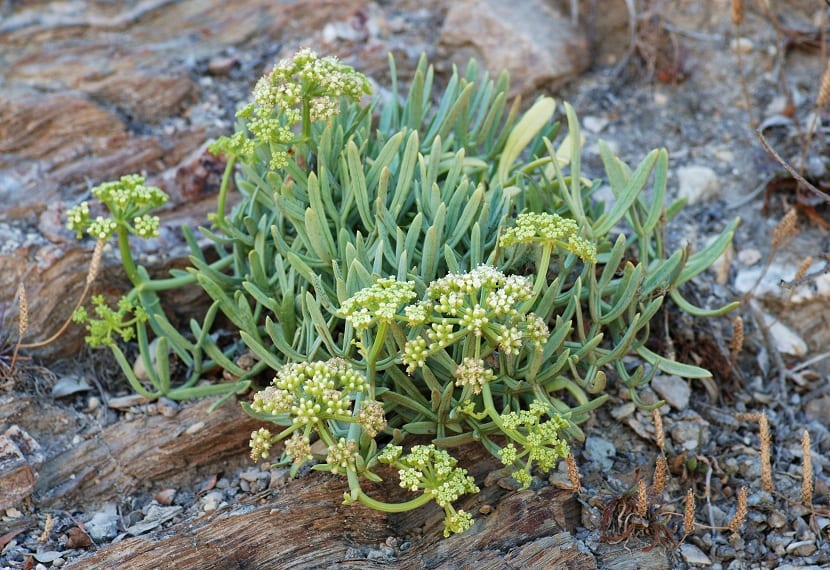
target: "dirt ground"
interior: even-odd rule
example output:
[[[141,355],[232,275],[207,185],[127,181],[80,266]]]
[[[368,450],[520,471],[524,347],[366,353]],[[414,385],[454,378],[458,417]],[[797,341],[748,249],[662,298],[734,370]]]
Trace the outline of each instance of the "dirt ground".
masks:
[[[830,370],[826,264],[828,260],[828,163],[827,94],[819,101],[826,58],[827,7],[821,2],[747,2],[739,26],[733,22],[730,1],[634,2],[636,24],[633,36],[628,27],[628,2],[578,2],[579,23],[591,43],[592,67],[553,93],[572,104],[582,120],[587,174],[602,176],[596,143],[605,139],[626,163],[635,165],[653,148],[666,147],[670,156],[670,192],[691,202],[670,226],[669,242],[700,248],[736,216],[742,220],[731,250],[709,271],[686,286],[683,293],[704,307],[738,299],[744,301],[737,313],[711,320],[692,320],[668,303],[652,330],[665,353],[712,370],[712,380],[663,379],[641,396],[670,402],[660,410],[669,476],[664,490],[649,496],[651,507],[646,518],[631,511],[640,480],[651,485],[661,448],[652,413],[636,410],[623,388],[609,384],[610,401],[586,424],[586,442],[574,445],[582,491],[552,495],[564,514],[555,520],[564,532],[556,548],[576,553],[572,568],[830,568]],[[330,492],[320,508],[331,508],[338,480],[313,473],[289,482],[286,471],[252,463],[247,456],[247,437],[253,424],[230,403],[210,419],[204,404],[134,401],[106,353],[81,349],[67,358],[22,361],[15,384],[0,394],[0,432],[19,424],[41,444],[34,493],[0,515],[0,568],[110,568],[120,545],[139,538],[162,549],[181,529],[198,529],[231,513],[291,510],[291,500],[320,485]],[[346,514],[335,515],[364,530],[345,530],[339,567],[372,568],[464,567],[442,552],[433,514],[389,519],[365,512]],[[367,17],[401,24],[395,42],[434,55],[446,5],[389,1],[373,3]],[[478,463],[480,479],[490,481],[487,504],[477,506],[481,518],[508,511],[512,502],[526,509],[538,496],[568,489],[567,471],[538,475],[528,496],[514,490],[487,461]],[[226,106],[243,101],[251,80],[232,73],[205,89]],[[258,44],[234,55],[253,73],[275,57]],[[770,424],[772,481],[764,479],[760,419],[762,412]],[[485,568],[543,568],[528,558],[521,567],[507,562],[508,553],[522,545],[505,540],[499,562]],[[814,486],[809,503],[803,500],[806,429]],[[731,529],[742,488],[746,489],[748,510],[740,529]],[[685,497],[691,489],[696,507],[693,527],[684,532]],[[341,50],[374,62],[357,39],[348,39]],[[794,207],[798,229],[779,239],[786,215]],[[734,319],[739,313],[745,326],[742,346],[734,347]],[[196,445],[179,442],[186,436],[213,432],[214,439]],[[796,184],[782,162],[804,177],[818,192]],[[203,62],[194,59],[191,72],[197,79],[211,75]],[[230,114],[215,113],[218,132],[230,126]],[[297,553],[290,568],[317,567]],[[385,72],[378,64],[366,72],[381,83]],[[256,567],[228,561],[211,567]],[[778,161],[762,144],[762,138],[781,157]],[[8,298],[8,323],[16,310]],[[217,451],[204,460],[204,447]],[[3,10],[19,9],[12,1]]]

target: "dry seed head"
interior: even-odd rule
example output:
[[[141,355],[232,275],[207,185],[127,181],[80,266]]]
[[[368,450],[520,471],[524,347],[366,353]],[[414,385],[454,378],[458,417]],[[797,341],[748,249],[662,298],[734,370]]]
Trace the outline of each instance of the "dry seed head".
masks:
[[[648,502],[646,485],[644,480],[640,479],[638,482],[636,511],[638,516],[641,518],[645,518],[648,508]]]
[[[759,419],[760,444],[761,478],[762,488],[766,491],[772,493],[774,490],[772,478],[771,459],[771,444],[772,442],[770,433],[769,424],[766,414],[762,413]]]
[[[732,22],[736,27],[742,23],[744,15],[744,8],[742,0],[732,0],[731,7],[731,16]]]
[[[737,315],[733,322],[733,332],[732,339],[730,343],[730,352],[733,359],[740,352],[744,339],[744,325],[742,317]]]
[[[738,501],[735,514],[728,524],[728,529],[734,534],[738,533],[743,523],[747,513],[747,487],[741,487],[738,492],[737,501]]]
[[[830,100],[830,62],[829,62],[823,73],[821,80],[818,97],[817,98],[817,106],[822,109]]]
[[[803,279],[812,264],[814,260],[812,256],[808,256],[808,257],[804,259],[798,268],[795,275],[792,280],[793,283],[796,284],[802,279]]]
[[[736,413],[734,417],[739,421],[750,422],[759,422],[760,420],[761,414],[756,412],[740,412]]]
[[[28,327],[28,306],[25,288],[22,282],[18,287],[17,293],[18,297],[19,312],[18,319],[18,338],[22,339]]]
[[[791,208],[785,215],[776,225],[773,231],[772,243],[771,248],[775,249],[779,247],[790,237],[794,236],[799,232],[796,226],[797,220],[797,213],[795,208]]]
[[[661,415],[660,416],[659,409],[655,408],[652,412],[653,420],[655,431],[656,443],[661,452],[665,453],[665,439]]]
[[[695,503],[693,490],[690,487],[687,491],[685,498],[684,521],[684,534],[688,535],[692,534],[694,530],[695,508]]]
[[[661,494],[665,488],[665,485],[668,473],[668,465],[665,456],[661,454],[658,457],[656,461],[655,470],[653,476],[652,489],[655,494]]]
[[[568,474],[571,485],[574,492],[578,493],[581,489],[580,477],[578,469],[573,454],[569,453],[566,460],[568,470]]]
[[[48,541],[54,526],[54,521],[51,514],[47,513],[42,534],[39,536],[38,541],[42,544]]]
[[[802,468],[802,484],[801,495],[802,503],[806,505],[812,505],[812,501],[814,492],[813,481],[813,474],[811,450],[811,442],[809,433],[806,429],[803,431],[801,443],[803,455]]]
[[[99,239],[96,243],[93,253],[86,279],[86,284],[91,285],[97,277],[100,270],[102,255],[106,241]]]

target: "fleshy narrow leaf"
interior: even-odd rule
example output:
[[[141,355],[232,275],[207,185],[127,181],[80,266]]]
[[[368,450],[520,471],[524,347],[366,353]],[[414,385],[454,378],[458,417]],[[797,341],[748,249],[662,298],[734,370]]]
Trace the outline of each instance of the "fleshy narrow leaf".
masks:
[[[510,133],[499,161],[496,180],[501,186],[505,186],[509,178],[511,170],[519,156],[542,129],[549,124],[552,119],[556,106],[555,99],[548,97],[542,97],[525,113]]]

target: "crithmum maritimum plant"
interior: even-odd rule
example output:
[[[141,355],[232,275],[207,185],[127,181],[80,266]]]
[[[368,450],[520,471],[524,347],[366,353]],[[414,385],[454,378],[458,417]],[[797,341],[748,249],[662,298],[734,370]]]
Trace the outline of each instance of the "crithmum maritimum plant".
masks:
[[[257,84],[252,103],[240,110],[238,130],[212,147],[230,158],[211,225],[200,230],[212,243],[218,259],[210,264],[189,231],[193,267],[166,280],[153,280],[130,260],[129,234],[145,233],[143,202],[122,204],[102,196],[116,223],[92,223],[82,206],[77,228],[115,232],[135,286],[115,315],[99,314],[104,331],[135,336],[153,377],[151,390],[132,377],[134,388],[151,397],[167,393],[181,397],[241,391],[269,368],[274,380],[242,406],[269,425],[251,434],[251,456],[292,465],[292,473],[311,461],[315,469],[343,475],[349,484],[345,500],[396,513],[435,501],[445,512],[445,534],[468,529],[474,519],[453,504],[478,488],[450,453],[460,445],[480,444],[512,470],[520,484],[529,486],[535,469],[546,471],[569,454],[568,441],[583,437],[579,426],[606,398],[607,381],[621,382],[639,405],[638,391],[658,370],[691,378],[707,376],[708,371],[669,360],[648,349],[649,324],[668,294],[682,308],[698,316],[723,314],[735,305],[709,310],[695,307],[682,297],[680,287],[708,267],[728,245],[738,221],[734,221],[703,251],[668,251],[662,232],[683,203],[666,204],[668,162],[666,150],[653,151],[633,170],[600,145],[607,181],[586,179],[581,170],[581,139],[575,111],[565,103],[566,134],[560,137],[553,98],[542,97],[522,113],[519,101],[507,106],[508,79],[505,73],[494,80],[471,63],[463,74],[455,71],[434,105],[433,70],[422,58],[405,97],[367,100],[369,81],[344,63],[303,50],[279,63]],[[194,282],[214,300],[203,322],[182,334],[166,321],[156,292]],[[384,463],[396,469],[402,486],[418,495],[408,502],[393,504],[368,495],[362,481],[380,481]],[[202,372],[218,364],[240,381],[222,385],[197,385]],[[219,346],[211,333],[220,313],[238,332],[238,341]],[[190,373],[182,386],[170,374],[168,351],[186,364]],[[242,199],[227,213],[227,197],[233,175]],[[256,365],[244,370],[235,360],[246,350],[255,355]],[[614,201],[606,205],[596,197],[603,184],[609,184]],[[149,331],[160,339],[155,354],[150,354]],[[398,94],[397,73],[390,59],[393,93]],[[633,368],[624,363],[633,355],[642,363]],[[121,186],[144,186],[130,177]],[[120,353],[113,333],[109,346]],[[129,363],[119,358],[129,377]]]

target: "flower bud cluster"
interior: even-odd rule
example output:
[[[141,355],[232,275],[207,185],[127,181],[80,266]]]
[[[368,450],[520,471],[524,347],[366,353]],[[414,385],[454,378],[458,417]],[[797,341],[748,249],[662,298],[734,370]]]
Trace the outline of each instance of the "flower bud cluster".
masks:
[[[499,456],[504,465],[515,465],[526,457],[524,468],[517,470],[512,476],[526,488],[531,482],[530,470],[531,464],[535,461],[541,470],[548,471],[556,467],[558,461],[569,454],[568,442],[560,437],[560,433],[568,424],[566,419],[555,413],[546,421],[541,421],[542,416],[549,414],[548,406],[537,400],[532,403],[528,410],[503,414],[501,419],[504,430],[520,434],[518,439],[524,449],[520,452],[513,442],[500,449]]]
[[[251,449],[250,457],[255,461],[261,459],[267,459],[270,454],[270,449],[272,445],[272,434],[267,428],[260,428],[252,433],[249,445]]]
[[[111,217],[98,216],[92,220],[88,202],[82,202],[67,212],[67,228],[75,232],[79,239],[85,231],[95,239],[107,239],[112,236],[120,225],[142,238],[150,238],[158,235],[160,221],[158,217],[149,215],[150,211],[167,203],[168,197],[160,188],[145,185],[145,178],[134,174],[121,177],[118,181],[106,182],[92,189],[92,194],[109,210]]]
[[[515,226],[507,230],[500,239],[500,246],[505,247],[510,247],[517,244],[525,244],[538,243],[552,247],[557,246],[580,257],[585,261],[596,263],[596,245],[578,235],[579,228],[576,221],[562,217],[557,214],[548,213],[526,212],[519,215],[516,220]]]
[[[91,300],[96,317],[91,317],[84,307],[79,307],[73,315],[73,321],[79,323],[85,323],[88,334],[85,338],[86,342],[93,348],[101,346],[114,346],[118,336],[125,341],[132,340],[135,336],[135,325],[148,319],[147,311],[127,297],[120,298],[115,309],[108,306],[103,295],[94,295]],[[127,318],[132,313],[132,318]]]
[[[341,437],[335,445],[328,448],[328,454],[326,458],[326,462],[330,467],[332,473],[339,474],[350,469],[354,470],[359,450],[357,442],[352,440],[347,440]]]
[[[486,343],[490,350],[496,349],[508,356],[518,355],[525,345],[540,350],[549,337],[549,330],[542,320],[522,307],[533,298],[533,285],[526,277],[515,275],[507,276],[492,266],[482,265],[467,273],[447,275],[431,283],[427,289],[427,301],[410,305],[403,310],[409,325],[425,327],[425,336],[418,336],[408,341],[404,348],[402,360],[410,374],[424,365],[430,354],[470,336]],[[482,371],[483,365],[470,361],[459,366],[456,376],[461,385],[471,385],[478,392],[483,382],[489,381],[491,371]]]
[[[297,425],[317,425],[328,419],[345,419],[351,416],[351,402],[358,393],[366,393],[368,389],[366,378],[342,359],[333,358],[327,361],[319,361],[304,363],[289,363],[282,366],[273,380],[272,385],[256,394],[250,407],[255,411],[274,415],[287,413],[291,415],[293,423]],[[376,418],[374,426],[380,425]]]
[[[361,290],[341,304],[340,315],[352,324],[355,329],[359,330],[369,328],[379,323],[389,323],[394,320],[400,308],[415,298],[414,282],[400,282],[393,278],[381,278],[372,285]]]
[[[271,154],[270,167],[273,171],[282,168],[288,163],[288,148],[297,141],[293,127],[303,121],[327,121],[339,112],[342,98],[358,102],[364,94],[370,93],[370,86],[367,78],[333,56],[320,57],[311,49],[301,49],[291,57],[282,60],[267,74],[258,81],[253,92],[253,102],[239,110],[237,117],[244,119],[251,138],[241,132],[220,139],[210,148],[214,152],[229,152],[245,160],[254,158],[258,146],[267,145]]]
[[[401,487],[416,492],[420,490],[429,495],[445,510],[445,525],[444,536],[454,533],[462,532],[470,527],[473,521],[471,515],[461,510],[456,511],[451,504],[462,495],[468,493],[475,493],[479,491],[474,479],[468,475],[466,469],[457,467],[457,460],[445,450],[437,448],[434,444],[413,446],[409,454],[404,455],[400,446],[388,445],[378,457],[379,461],[397,467]]]

